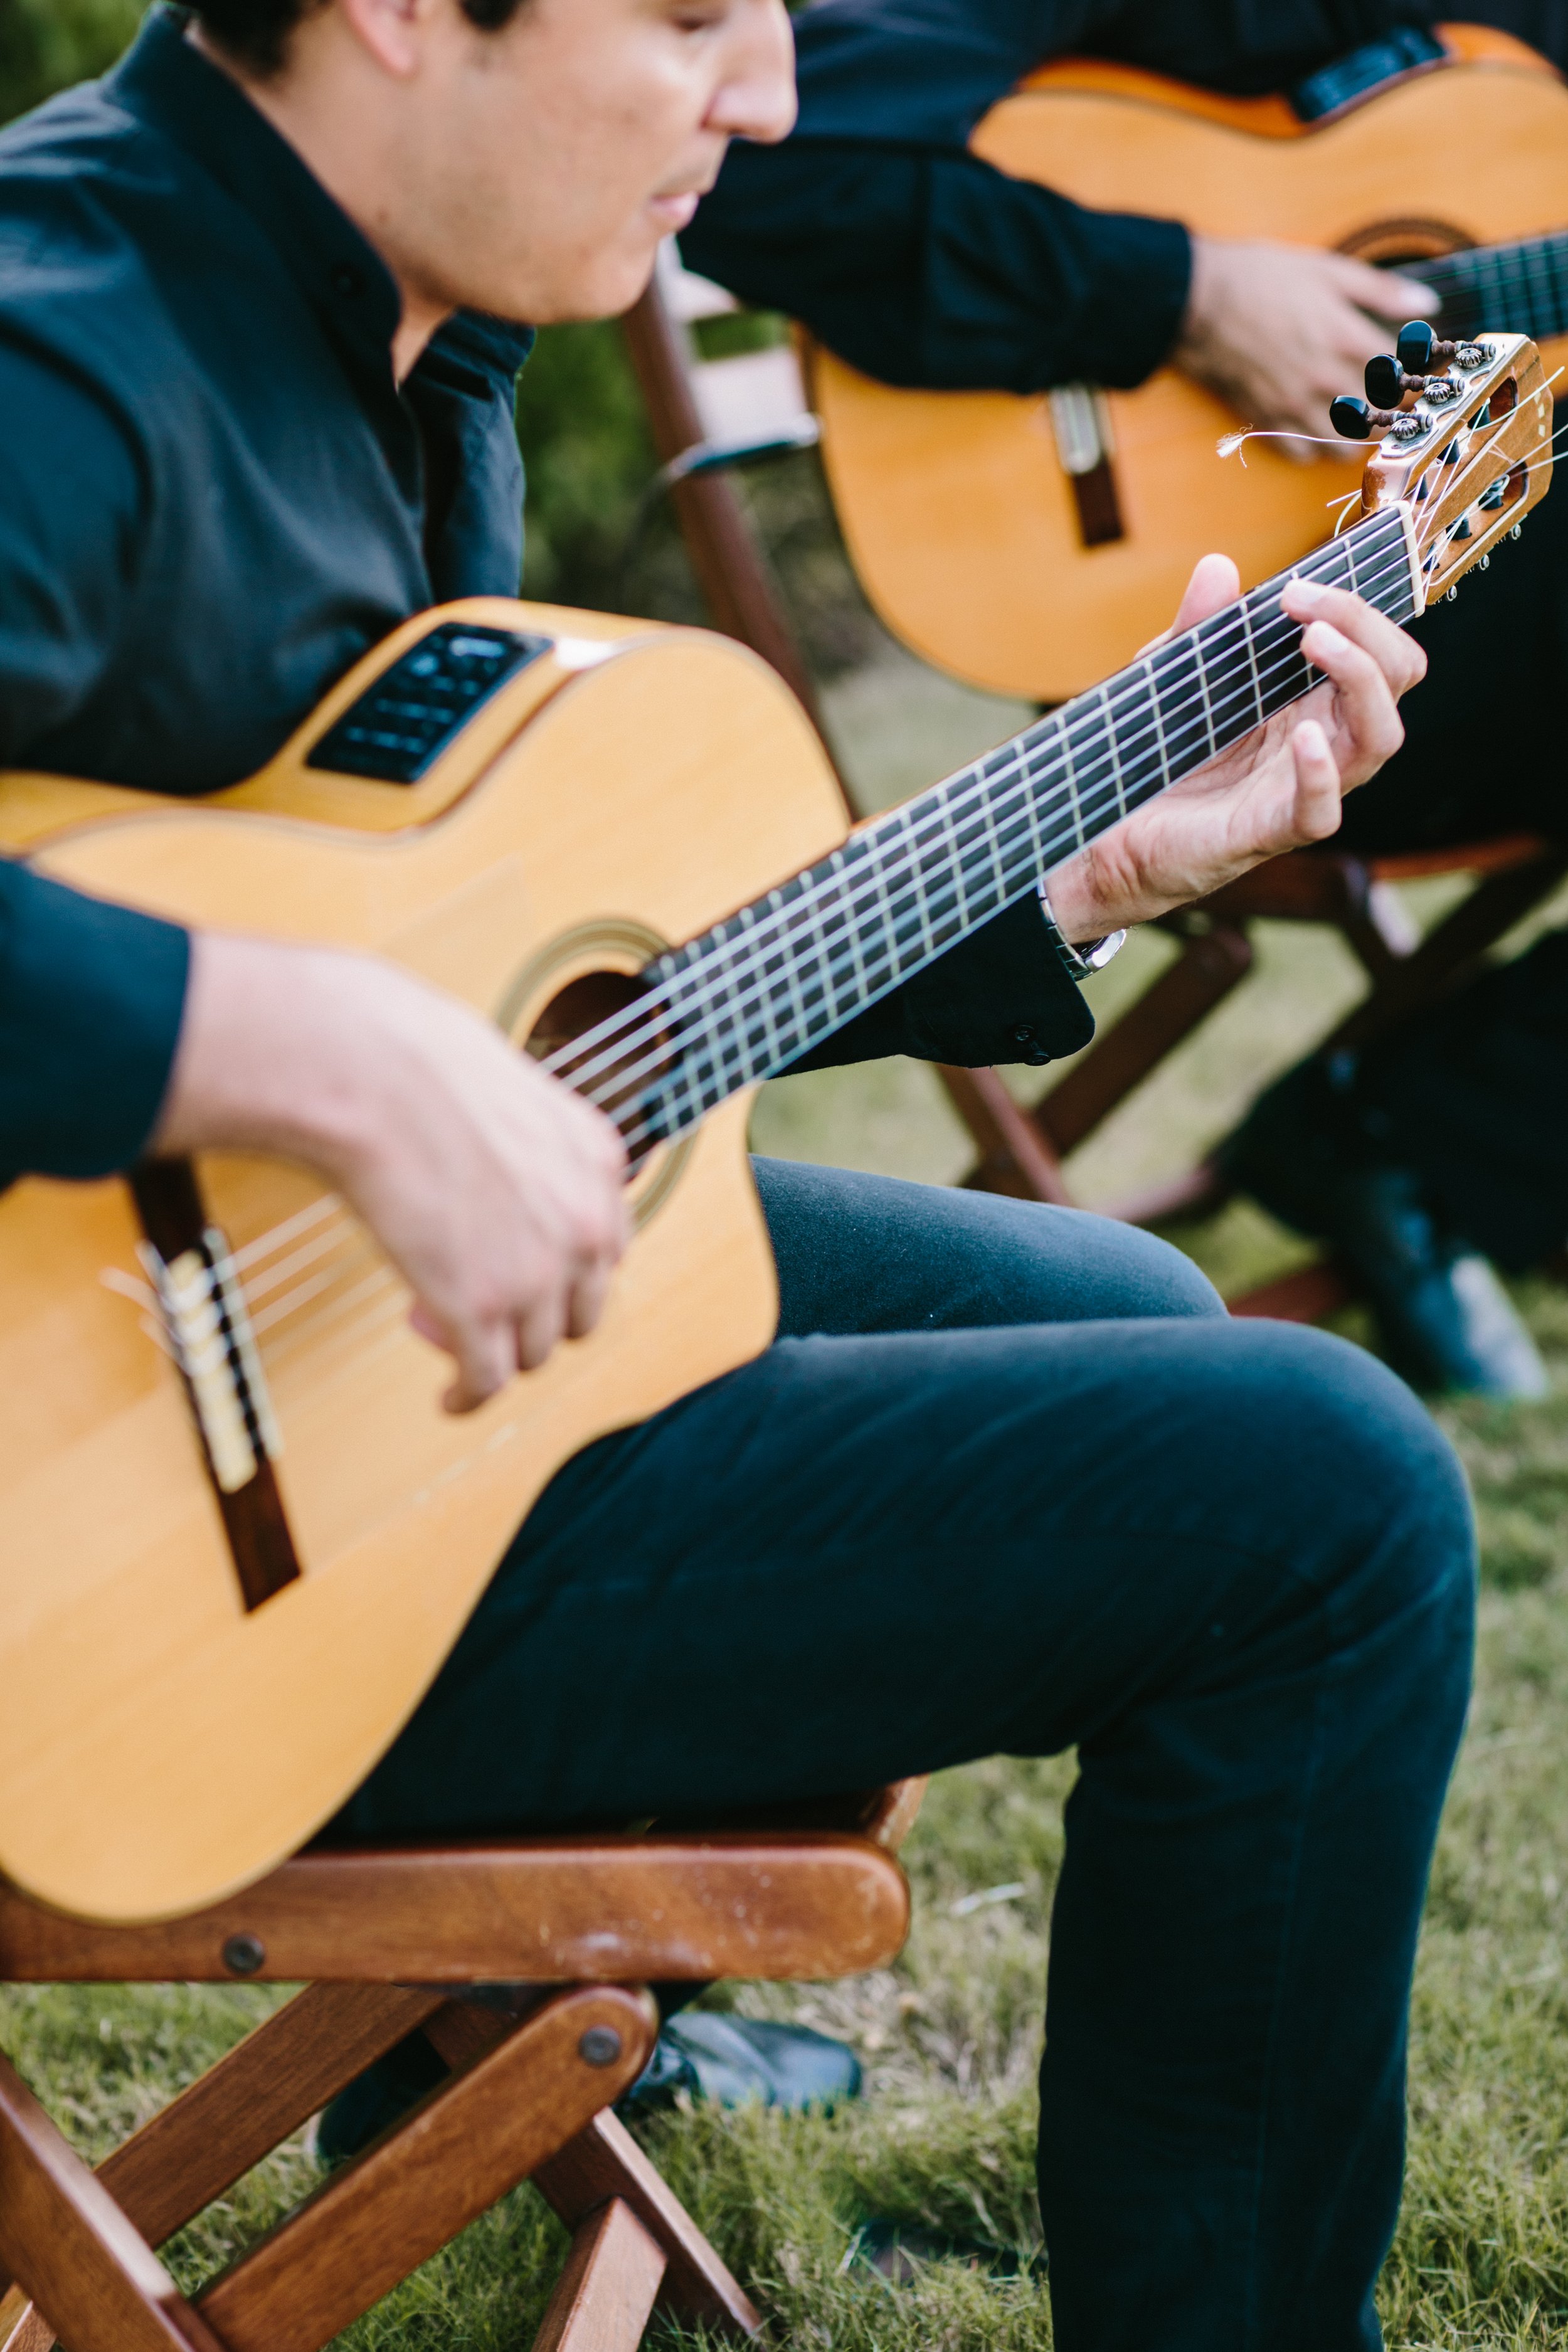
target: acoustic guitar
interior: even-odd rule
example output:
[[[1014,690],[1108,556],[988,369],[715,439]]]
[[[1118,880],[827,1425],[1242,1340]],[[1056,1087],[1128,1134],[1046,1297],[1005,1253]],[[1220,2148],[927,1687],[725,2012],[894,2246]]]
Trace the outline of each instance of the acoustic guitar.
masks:
[[[1250,586],[1319,542],[1352,478],[1329,456],[1303,467],[1262,441],[1223,461],[1215,445],[1244,420],[1182,373],[1165,368],[1131,394],[1076,385],[1035,396],[890,390],[817,348],[809,365],[829,484],[854,563],[870,600],[892,631],[929,660],[983,688],[1054,704],[1107,673],[1163,624],[1199,554],[1218,546],[1235,555]],[[1043,68],[983,118],[972,148],[1011,175],[1044,183],[1089,207],[1180,218],[1201,234],[1312,242],[1406,268],[1441,295],[1440,335],[1519,331],[1542,342],[1550,374],[1568,357],[1568,90],[1547,61],[1505,35],[1465,26],[1443,27],[1432,63],[1348,97],[1331,81],[1314,95],[1339,102],[1310,121],[1284,96],[1240,102],[1123,68],[1070,59]]]
[[[306,1840],[363,1778],[416,1705],[541,1486],[588,1439],[641,1418],[763,1349],[776,1322],[773,1266],[744,1150],[753,1087],[1035,885],[1075,848],[1308,690],[1311,678],[1273,582],[846,840],[837,789],[811,727],[775,675],[728,639],[500,600],[468,601],[409,621],[359,664],[260,775],[198,803],[37,774],[0,777],[0,844],[70,883],[187,921],[377,951],[463,997],[617,1119],[629,1145],[637,1230],[599,1329],[462,1420],[441,1412],[442,1362],[407,1327],[405,1290],[342,1203],[300,1169],[250,1156],[142,1166],[128,1182],[20,1181],[0,1199],[0,1874],[68,1913],[122,1920],[189,1912],[259,1874]],[[1532,345],[1490,337],[1391,417],[1366,469],[1363,517],[1300,567],[1406,619],[1516,528],[1550,481],[1551,399]]]

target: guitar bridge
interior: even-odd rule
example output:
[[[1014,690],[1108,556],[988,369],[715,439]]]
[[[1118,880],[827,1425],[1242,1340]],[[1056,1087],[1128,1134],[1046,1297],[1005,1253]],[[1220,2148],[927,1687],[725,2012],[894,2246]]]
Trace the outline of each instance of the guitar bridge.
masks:
[[[1125,537],[1112,462],[1112,443],[1109,410],[1103,393],[1086,383],[1071,383],[1050,390],[1047,398],[1058,457],[1073,492],[1081,542],[1087,548],[1114,542]]]
[[[131,1180],[147,1238],[137,1253],[154,1290],[170,1348],[183,1379],[246,1607],[253,1610],[301,1574],[273,1465],[283,1446],[237,1271],[226,1235],[205,1221],[193,1169],[184,1161],[144,1162]]]

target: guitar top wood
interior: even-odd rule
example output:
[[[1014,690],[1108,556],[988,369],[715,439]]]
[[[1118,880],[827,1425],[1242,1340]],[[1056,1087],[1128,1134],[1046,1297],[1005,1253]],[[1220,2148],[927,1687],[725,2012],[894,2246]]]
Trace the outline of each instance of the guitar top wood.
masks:
[[[1262,443],[1221,461],[1215,443],[1239,422],[1217,399],[1168,368],[1133,393],[1096,395],[1121,536],[1086,546],[1084,519],[1061,450],[1073,427],[1047,396],[890,390],[814,348],[810,369],[831,490],[857,571],[879,616],[922,657],[984,688],[1055,704],[1116,667],[1170,621],[1194,561],[1214,548],[1234,555],[1248,587],[1321,541],[1355,473],[1331,457],[1299,466]],[[1402,80],[1321,123],[1303,126],[1282,98],[1234,101],[1129,68],[1070,59],[1044,68],[984,117],[971,142],[975,152],[1012,174],[1050,185],[1089,207],[1169,216],[1174,210],[1200,234],[1321,243],[1378,261],[1493,245],[1568,226],[1568,90],[1547,62],[1509,37],[1469,26],[1444,28],[1453,61]],[[1541,343],[1549,374],[1568,357],[1566,339]]]
[[[209,1158],[199,1168],[208,1211],[236,1250],[284,1444],[276,1470],[305,1573],[258,1608],[245,1609],[176,1370],[161,1346],[127,1187],[25,1181],[0,1197],[0,1522],[5,1528],[0,1591],[0,1873],[58,1908],[103,1919],[175,1915],[215,1899],[293,1852],[355,1786],[420,1697],[534,1497],[559,1463],[595,1434],[637,1420],[766,1346],[777,1315],[772,1256],[745,1158],[746,1093],[645,1170],[634,1192],[645,1217],[600,1329],[463,1420],[439,1411],[443,1360],[405,1327],[406,1293],[354,1221],[302,1171],[263,1160]],[[630,971],[842,837],[842,799],[812,729],[773,673],[730,640],[481,599],[447,614],[563,637],[566,648],[526,668],[413,788],[308,770],[310,744],[431,619],[424,614],[365,659],[262,776],[200,805],[40,777],[0,777],[0,838],[61,879],[175,917],[376,951],[409,966],[526,1036],[547,1000],[584,970]],[[630,632],[595,649],[593,632]]]

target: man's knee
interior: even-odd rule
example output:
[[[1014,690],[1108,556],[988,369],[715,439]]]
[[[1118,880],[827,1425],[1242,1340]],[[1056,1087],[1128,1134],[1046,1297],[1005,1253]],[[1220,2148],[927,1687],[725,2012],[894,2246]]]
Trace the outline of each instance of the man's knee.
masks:
[[[1300,1545],[1299,1567],[1329,1596],[1338,1646],[1379,1638],[1401,1622],[1427,1628],[1416,1646],[1452,1654],[1468,1674],[1475,1587],[1475,1526],[1465,1477],[1452,1448],[1426,1410],[1405,1384],[1366,1351],[1317,1330],[1258,1323],[1241,1343],[1249,1362],[1241,1368],[1255,1412],[1278,1431],[1282,1529],[1293,1522]]]
[[[1197,1266],[1173,1247],[1135,1228],[1091,1213],[810,1165],[758,1160],[753,1164],[780,1274],[782,1335],[1002,1327],[1093,1320],[1224,1317],[1223,1303]]]

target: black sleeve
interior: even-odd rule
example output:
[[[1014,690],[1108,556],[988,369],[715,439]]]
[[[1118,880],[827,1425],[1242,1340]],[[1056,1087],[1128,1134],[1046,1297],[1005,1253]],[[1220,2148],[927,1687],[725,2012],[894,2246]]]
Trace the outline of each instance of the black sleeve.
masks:
[[[69,1178],[100,1177],[129,1165],[139,1155],[158,1118],[179,1035],[188,969],[189,937],[178,927],[61,887],[0,857],[0,1184],[26,1172]]]
[[[941,389],[1000,389],[1024,394],[1078,378],[1124,388],[1140,383],[1163,360],[1178,331],[1190,279],[1190,238],[1178,222],[1088,211],[1047,188],[1009,177],[971,154],[795,138],[774,151],[737,143],[679,246],[685,261],[752,303],[786,311],[851,364],[888,383]]]
[[[1009,1063],[1041,1064],[1079,1051],[1094,1035],[1094,1020],[1088,1005],[1055,952],[1037,898],[1032,892],[791,1066],[797,1072],[895,1055],[973,1067]]]
[[[967,142],[979,118],[1038,63],[1071,52],[1110,58],[1242,95],[1277,89],[1403,24],[1430,21],[1431,0],[817,0],[795,17],[800,114],[796,132],[779,148],[736,145],[679,245],[687,263],[753,303],[785,310],[853,365],[895,385],[1031,392],[1080,378],[1123,389],[1142,382],[1170,352],[1186,301],[1191,245],[1179,221],[1089,211],[1032,182],[1016,181],[969,153]],[[1550,16],[1568,0],[1493,0],[1493,8]],[[1171,189],[1170,211],[1181,213],[1182,190]]]

